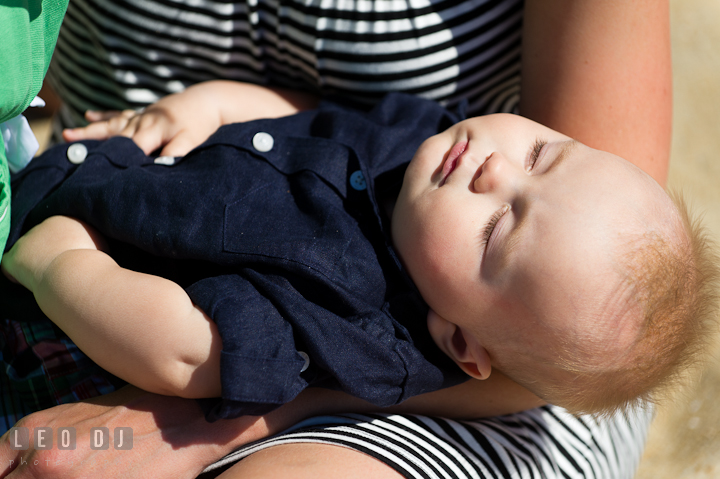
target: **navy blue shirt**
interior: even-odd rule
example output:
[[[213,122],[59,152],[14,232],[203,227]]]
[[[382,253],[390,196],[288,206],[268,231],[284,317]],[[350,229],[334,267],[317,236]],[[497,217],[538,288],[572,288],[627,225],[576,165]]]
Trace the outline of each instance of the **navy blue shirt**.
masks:
[[[415,395],[458,384],[468,378],[434,344],[426,328],[427,307],[398,260],[391,243],[389,223],[379,205],[383,198],[397,195],[407,163],[423,140],[457,122],[457,116],[434,103],[403,95],[390,95],[368,113],[349,110],[327,102],[314,110],[284,118],[224,126],[185,157],[158,163],[125,138],[82,142],[87,149],[59,145],[38,158],[13,179],[11,246],[30,227],[53,215],[69,215],[88,222],[110,239],[110,253],[122,266],[166,277],[182,285],[194,303],[216,322],[222,339],[221,368],[222,398],[202,401],[209,419],[265,413],[291,400],[307,385],[339,389],[380,406],[393,405]],[[80,165],[67,160],[79,154]]]

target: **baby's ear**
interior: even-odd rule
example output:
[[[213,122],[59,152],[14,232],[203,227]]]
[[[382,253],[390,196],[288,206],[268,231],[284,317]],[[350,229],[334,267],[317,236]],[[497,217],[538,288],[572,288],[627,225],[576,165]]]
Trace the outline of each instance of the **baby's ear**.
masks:
[[[429,331],[435,342],[441,350],[457,363],[462,370],[471,377],[478,379],[487,379],[491,372],[491,364],[489,355],[486,349],[467,331],[430,310],[428,314],[427,322]]]

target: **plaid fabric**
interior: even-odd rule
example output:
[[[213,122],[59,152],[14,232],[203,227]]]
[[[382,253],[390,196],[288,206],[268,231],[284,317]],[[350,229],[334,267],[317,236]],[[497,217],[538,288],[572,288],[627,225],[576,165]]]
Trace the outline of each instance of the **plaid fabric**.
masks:
[[[48,408],[60,404],[74,402],[112,392],[123,382],[102,369],[81,352],[69,338],[49,321],[21,322],[4,318],[0,323],[0,435],[11,427],[22,417],[35,411]]]

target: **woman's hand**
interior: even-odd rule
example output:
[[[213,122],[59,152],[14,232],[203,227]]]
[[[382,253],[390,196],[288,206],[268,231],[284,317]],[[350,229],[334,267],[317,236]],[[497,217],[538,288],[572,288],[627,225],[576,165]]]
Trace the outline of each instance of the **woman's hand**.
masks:
[[[281,431],[301,420],[318,408],[314,407],[312,393],[261,417],[249,416],[209,423],[195,400],[151,394],[131,386],[127,386],[115,392],[98,398],[75,403],[62,405],[34,413],[21,419],[15,426],[29,428],[31,444],[28,450],[13,450],[12,431],[0,437],[0,478],[15,479],[93,478],[118,479],[170,478],[191,479],[200,474],[206,466],[221,458],[239,446]],[[115,428],[128,427],[132,429],[132,448],[128,450],[117,450],[112,443],[106,450],[91,450],[92,428],[108,427],[111,439]],[[33,430],[38,427],[49,427],[53,429],[52,448],[45,450],[35,450],[33,443]],[[57,432],[59,427],[74,427],[76,432],[76,450],[59,450]]]
[[[17,479],[91,478],[120,479],[168,478],[191,479],[199,475],[205,467],[242,445],[280,432],[307,417],[324,412],[337,412],[350,405],[359,404],[365,408],[372,407],[366,403],[339,392],[317,389],[307,389],[291,402],[262,417],[249,416],[209,423],[195,400],[172,397],[148,393],[132,386],[127,386],[115,392],[98,398],[75,403],[62,405],[34,413],[21,419],[15,426],[29,428],[31,444],[28,450],[13,450],[12,430],[0,438],[0,478]],[[112,438],[116,427],[128,427],[132,429],[132,449],[118,451],[112,444],[105,450],[92,450],[93,428],[107,427]],[[76,432],[76,450],[59,450],[57,432],[59,427],[74,427]],[[33,430],[39,427],[49,427],[53,430],[52,447],[46,450],[34,449]]]
[[[254,417],[241,418],[232,422],[222,421],[207,424],[196,401],[151,394],[130,386],[103,397],[77,403],[61,405],[29,415],[18,422],[15,426],[29,428],[32,443],[34,427],[51,427],[53,431],[52,448],[48,450],[34,450],[33,445],[27,450],[13,450],[10,435],[6,433],[0,441],[0,477],[12,479],[47,478],[194,478],[210,463],[230,451],[228,444],[245,434],[252,439],[263,436],[268,432],[260,418]],[[91,450],[92,428],[108,427],[111,439],[116,427],[132,427],[132,450],[116,450],[112,444],[107,450]],[[58,450],[58,427],[74,427],[76,431],[76,450]]]
[[[278,89],[273,89],[256,85],[229,81],[211,81],[191,86],[182,92],[166,96],[143,110],[107,111],[87,111],[85,117],[91,123],[85,127],[64,130],[63,136],[66,141],[93,139],[103,140],[113,136],[124,136],[132,139],[147,155],[161,148],[160,155],[183,156],[202,143],[222,125],[264,118],[276,118],[314,107],[318,101],[315,97],[307,93]]]

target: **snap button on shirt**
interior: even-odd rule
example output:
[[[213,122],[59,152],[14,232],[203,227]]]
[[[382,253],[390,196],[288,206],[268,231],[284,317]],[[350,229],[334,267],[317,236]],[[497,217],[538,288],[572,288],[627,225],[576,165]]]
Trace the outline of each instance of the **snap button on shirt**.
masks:
[[[69,146],[67,152],[67,158],[71,163],[76,164],[82,164],[85,160],[88,154],[87,148],[84,144],[80,143],[76,143]]]
[[[309,356],[304,352],[302,351],[298,351],[298,354],[303,358],[305,362],[300,372],[302,372],[306,371],[309,366],[310,362]]]
[[[273,147],[274,143],[274,139],[269,133],[263,132],[259,132],[254,135],[252,142],[255,149],[260,152],[266,152],[270,151]]]
[[[162,165],[171,166],[175,164],[175,157],[171,156],[161,156],[154,159],[154,163],[157,164]]]
[[[364,191],[367,187],[366,181],[363,174],[359,169],[351,174],[350,179],[350,183],[352,188],[358,191]]]

